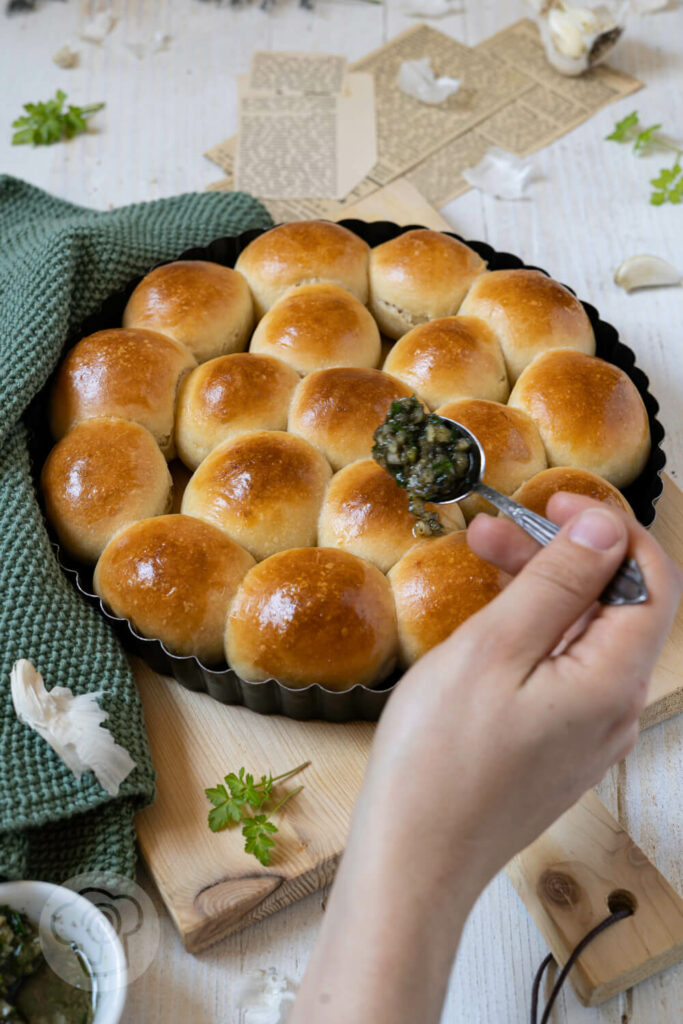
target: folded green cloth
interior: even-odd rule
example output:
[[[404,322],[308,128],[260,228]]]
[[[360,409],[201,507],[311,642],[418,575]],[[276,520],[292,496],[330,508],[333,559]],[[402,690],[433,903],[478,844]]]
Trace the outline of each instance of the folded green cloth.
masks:
[[[79,597],[60,571],[44,527],[31,476],[23,412],[55,367],[68,334],[115,290],[159,260],[173,258],[190,246],[206,244],[215,237],[273,224],[264,207],[245,193],[190,194],[105,212],[92,211],[58,199],[12,177],[0,176],[0,876],[61,881],[83,871],[100,870],[132,875],[135,867],[134,813],[154,799],[154,778],[135,681],[124,655],[105,621]],[[45,741],[16,718],[10,695],[10,669],[18,658],[29,658],[43,676],[47,687],[68,686],[76,693],[105,690],[101,703],[110,716],[106,726],[138,764],[112,799],[89,771],[78,782]]]

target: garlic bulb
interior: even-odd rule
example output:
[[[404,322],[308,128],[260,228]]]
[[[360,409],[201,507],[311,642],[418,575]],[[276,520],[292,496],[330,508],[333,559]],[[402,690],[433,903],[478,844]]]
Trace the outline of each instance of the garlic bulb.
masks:
[[[628,292],[641,288],[680,285],[682,281],[681,275],[677,269],[666,261],[659,257],[647,254],[639,254],[631,257],[622,262],[615,272],[614,282]]]
[[[548,60],[557,71],[568,76],[577,76],[601,62],[613,48],[623,33],[628,3],[621,3],[614,7],[600,6],[594,7],[576,6],[564,0],[527,0],[534,12]]]

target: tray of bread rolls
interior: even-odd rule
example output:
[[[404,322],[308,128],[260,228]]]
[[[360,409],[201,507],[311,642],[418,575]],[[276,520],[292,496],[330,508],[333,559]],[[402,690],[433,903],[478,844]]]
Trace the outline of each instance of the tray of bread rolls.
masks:
[[[82,594],[109,620],[126,648],[187,687],[262,713],[339,721],[377,719],[401,673],[505,587],[507,576],[479,558],[467,547],[465,526],[477,512],[496,512],[477,496],[439,510],[442,533],[427,539],[418,536],[405,493],[371,456],[374,434],[395,399],[416,395],[427,408],[462,423],[478,437],[486,452],[486,482],[543,514],[549,495],[560,489],[583,493],[631,512],[647,527],[654,519],[665,460],[657,404],[631,351],[592,306],[543,271],[488,245],[416,226],[350,220],[298,222],[218,240],[156,267],[115,294],[71,336],[53,378],[28,413],[37,486],[60,565]]]

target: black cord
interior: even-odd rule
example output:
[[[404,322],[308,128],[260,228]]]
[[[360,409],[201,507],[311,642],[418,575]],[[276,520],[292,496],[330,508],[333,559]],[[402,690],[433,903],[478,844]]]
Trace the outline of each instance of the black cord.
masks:
[[[633,914],[633,910],[625,907],[610,915],[591,930],[575,947],[561,971],[554,985],[542,1015],[540,1024],[548,1024],[549,1017],[555,1002],[565,980],[580,955],[589,943],[602,932],[617,922]],[[542,978],[547,968],[554,958],[552,954],[548,954],[540,966],[534,978],[532,987],[530,1024],[537,1024],[538,1006],[538,1000]]]

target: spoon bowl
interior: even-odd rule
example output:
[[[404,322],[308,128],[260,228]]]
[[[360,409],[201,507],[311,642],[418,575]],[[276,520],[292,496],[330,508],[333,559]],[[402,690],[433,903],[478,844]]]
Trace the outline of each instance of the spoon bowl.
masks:
[[[485,452],[478,438],[461,424],[446,417],[439,417],[444,423],[456,428],[458,433],[470,442],[470,466],[467,474],[462,480],[462,485],[454,495],[441,500],[429,499],[436,506],[458,503],[472,493],[479,494],[520,526],[541,545],[547,545],[560,530],[558,525],[526,508],[483,482],[486,463]],[[619,605],[643,603],[649,597],[640,568],[633,558],[626,558],[599,598],[602,603]]]

